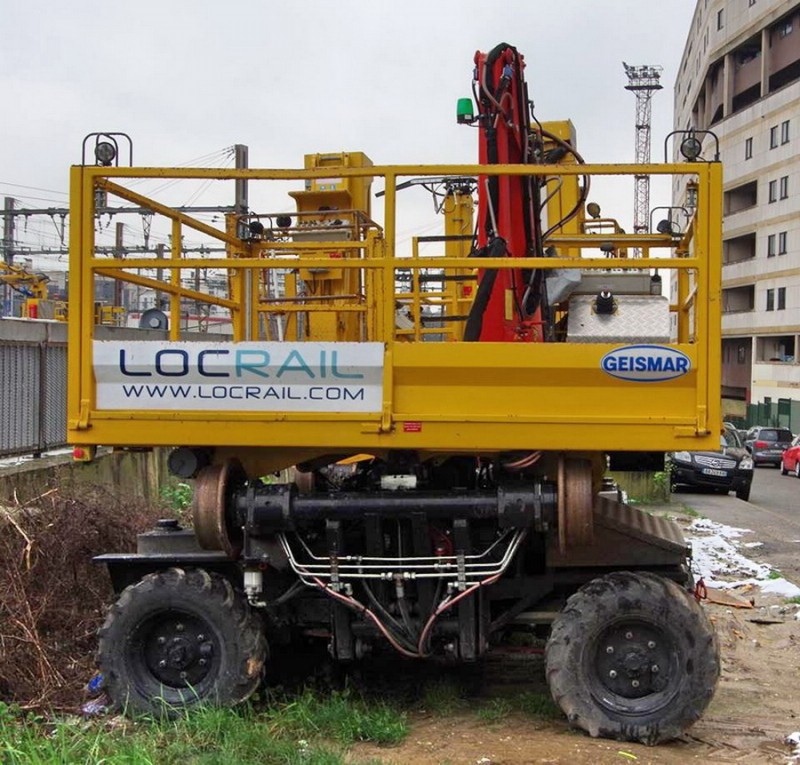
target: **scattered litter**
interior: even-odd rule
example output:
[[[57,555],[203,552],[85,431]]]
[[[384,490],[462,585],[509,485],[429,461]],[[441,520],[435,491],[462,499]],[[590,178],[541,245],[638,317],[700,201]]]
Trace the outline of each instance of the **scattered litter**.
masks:
[[[755,624],[764,625],[780,624],[784,623],[784,620],[779,618],[764,616],[755,616],[747,619],[747,621]]]
[[[632,753],[625,751],[620,750],[618,753],[620,756],[633,760],[638,760],[638,757]]]
[[[749,543],[733,541],[752,531],[714,522],[708,519],[696,519],[686,530],[692,546],[693,570],[696,575],[703,578],[708,588],[724,589],[728,590],[756,585],[765,593],[773,594],[788,598],[800,596],[800,588],[783,578],[769,578],[775,575],[773,569],[768,565],[756,562],[739,553],[738,547]]]
[[[759,583],[763,592],[779,595],[788,599],[800,596],[800,588],[782,577],[775,579],[770,579],[765,582]]]
[[[706,587],[706,597],[708,601],[716,604],[746,609],[752,609],[754,606],[750,601],[743,598],[738,595],[715,588]]]
[[[785,743],[794,747],[794,749],[791,755],[791,761],[797,761],[800,756],[800,730],[789,734],[785,739]]]
[[[103,690],[105,681],[102,673],[97,673],[91,678],[86,687],[87,693],[91,696],[98,696]]]
[[[103,692],[101,695],[84,703],[81,708],[81,711],[84,716],[89,717],[105,714],[108,710],[111,702],[110,698]]]

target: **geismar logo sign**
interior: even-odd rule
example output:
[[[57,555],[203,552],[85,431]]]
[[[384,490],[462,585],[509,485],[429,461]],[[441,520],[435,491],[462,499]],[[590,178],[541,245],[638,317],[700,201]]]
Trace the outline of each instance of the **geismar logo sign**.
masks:
[[[611,376],[624,380],[638,382],[662,382],[682,377],[691,370],[691,360],[687,355],[673,348],[657,345],[634,345],[615,349],[606,354],[601,360],[601,368]]]
[[[228,343],[128,341],[93,341],[94,367],[98,409],[219,410],[232,411],[375,412],[381,410],[384,348],[382,343],[285,343],[253,342]]]

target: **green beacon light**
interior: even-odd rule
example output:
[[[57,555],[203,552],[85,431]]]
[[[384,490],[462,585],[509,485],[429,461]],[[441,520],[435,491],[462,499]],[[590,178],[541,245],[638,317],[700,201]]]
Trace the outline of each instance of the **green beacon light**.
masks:
[[[457,104],[457,122],[460,124],[471,124],[474,120],[473,102],[471,98],[459,98]]]

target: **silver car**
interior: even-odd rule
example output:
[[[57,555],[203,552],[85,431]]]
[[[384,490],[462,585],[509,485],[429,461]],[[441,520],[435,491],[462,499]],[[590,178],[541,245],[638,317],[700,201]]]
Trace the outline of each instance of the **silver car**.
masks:
[[[767,464],[780,466],[783,451],[790,447],[793,437],[792,431],[784,428],[757,426],[749,430],[745,443],[746,448],[751,454],[755,466]]]

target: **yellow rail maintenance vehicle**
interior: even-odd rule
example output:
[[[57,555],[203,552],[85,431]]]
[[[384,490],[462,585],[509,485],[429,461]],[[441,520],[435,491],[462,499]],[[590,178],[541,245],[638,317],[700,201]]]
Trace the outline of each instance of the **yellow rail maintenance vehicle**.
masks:
[[[62,301],[54,301],[49,299],[49,293],[48,284],[50,277],[43,273],[30,271],[25,268],[8,263],[0,262],[0,284],[6,285],[26,298],[21,311],[21,318],[30,319],[51,319],[66,320],[66,304]]]
[[[69,439],[86,459],[99,444],[123,448],[169,447],[172,473],[194,481],[193,530],[169,523],[140,536],[137,554],[101,556],[120,595],[100,632],[98,663],[113,703],[134,713],[245,700],[268,673],[267,652],[312,636],[327,642],[332,657],[347,662],[387,649],[413,660],[439,656],[474,661],[513,631],[547,630],[546,671],[552,694],[571,722],[592,734],[655,743],[676,736],[701,715],[715,689],[720,663],[713,629],[690,590],[689,550],[676,524],[641,512],[601,492],[605,469],[655,469],[668,451],[719,447],[721,166],[703,160],[699,138],[686,136],[686,163],[590,166],[578,153],[571,123],[533,120],[523,75],[524,57],[505,43],[475,58],[474,101],[459,101],[458,121],[478,128],[478,164],[376,166],[362,153],[312,154],[295,170],[120,167],[115,134],[96,135],[96,161],[72,168],[69,376]],[[688,182],[696,200],[685,225],[627,234],[588,197],[609,178],[647,175]],[[96,256],[93,218],[98,191],[151,211],[172,233],[168,258]],[[289,187],[296,210],[263,213],[242,207],[221,226],[198,219],[139,191],[149,180],[164,188],[174,180],[264,191],[277,208]],[[163,307],[134,339],[96,339],[90,298],[97,278],[115,278],[167,296]],[[225,333],[195,332],[180,323],[187,301],[227,320]],[[419,222],[408,185],[433,191],[441,236]],[[180,246],[185,233],[215,241],[223,254],[188,258]],[[661,296],[661,275],[674,277],[674,297]]]

